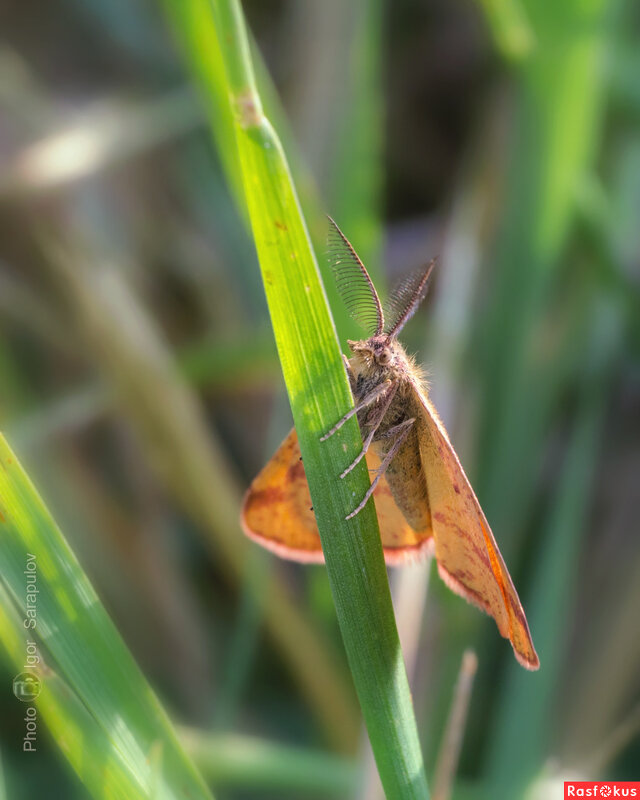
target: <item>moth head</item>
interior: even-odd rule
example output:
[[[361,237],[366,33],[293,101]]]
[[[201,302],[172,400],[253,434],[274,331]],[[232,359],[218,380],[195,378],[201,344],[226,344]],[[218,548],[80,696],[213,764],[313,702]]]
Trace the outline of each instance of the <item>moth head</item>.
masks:
[[[360,341],[348,341],[349,347],[354,354],[359,356],[368,368],[388,368],[392,367],[395,361],[395,344],[392,338],[384,334],[382,335],[376,335],[366,340]]]

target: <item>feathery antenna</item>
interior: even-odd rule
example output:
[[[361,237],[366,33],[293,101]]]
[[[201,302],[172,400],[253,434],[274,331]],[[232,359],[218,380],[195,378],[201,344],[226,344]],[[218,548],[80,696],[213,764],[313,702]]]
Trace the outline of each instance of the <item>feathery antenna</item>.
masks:
[[[380,335],[384,327],[384,316],[381,303],[372,281],[365,267],[351,244],[333,219],[327,215],[330,225],[327,241],[327,255],[336,280],[337,288],[351,317],[367,331],[369,335]]]
[[[435,263],[434,258],[425,269],[415,273],[400,281],[391,294],[385,306],[386,315],[390,322],[385,332],[391,337],[396,337],[405,324],[413,315],[426,295],[428,288],[428,282]]]

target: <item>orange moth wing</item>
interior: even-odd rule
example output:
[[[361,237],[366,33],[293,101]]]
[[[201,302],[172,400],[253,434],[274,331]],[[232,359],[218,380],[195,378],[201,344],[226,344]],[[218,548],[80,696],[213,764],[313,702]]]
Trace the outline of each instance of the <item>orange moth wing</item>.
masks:
[[[439,575],[450,589],[482,609],[494,618],[502,636],[510,640],[517,660],[527,669],[538,669],[539,662],[520,601],[487,521],[440,420],[420,386],[414,384],[414,398],[419,401],[419,408],[412,412],[416,414],[421,455],[427,487]]]
[[[245,496],[241,516],[242,527],[250,538],[281,557],[307,563],[323,563],[324,559],[296,432],[293,428],[271,459],[251,484]],[[417,532],[409,525],[393,499],[386,480],[382,477],[373,495],[379,522],[385,559],[388,564],[396,564],[416,559],[430,551],[433,545],[431,528]],[[376,469],[380,463],[374,452],[369,452],[366,458],[369,469]]]

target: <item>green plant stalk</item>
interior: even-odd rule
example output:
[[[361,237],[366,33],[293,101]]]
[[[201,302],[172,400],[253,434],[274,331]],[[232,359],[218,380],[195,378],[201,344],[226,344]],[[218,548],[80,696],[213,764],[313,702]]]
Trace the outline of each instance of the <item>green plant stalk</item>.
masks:
[[[267,387],[274,385],[280,378],[279,364],[270,329],[262,328],[245,337],[223,342],[205,338],[188,345],[177,353],[176,360],[182,377],[191,385],[214,393],[221,390],[227,392],[240,391],[247,386],[254,387],[263,383]],[[117,403],[114,393],[102,382],[94,381],[52,400],[36,410],[23,411],[11,417],[8,427],[9,438],[21,452],[41,446],[50,438],[72,430],[82,429],[113,410]]]
[[[492,796],[499,800],[521,796],[529,782],[533,781],[548,755],[546,744],[553,731],[553,697],[564,651],[571,593],[574,582],[573,567],[577,560],[581,534],[586,516],[586,506],[604,404],[601,390],[587,397],[579,414],[554,514],[547,528],[545,546],[536,575],[536,592],[528,603],[531,630],[540,632],[535,641],[546,669],[531,677],[510,668],[503,699],[499,706],[498,725],[489,761],[489,784],[492,788]],[[557,619],[559,612],[566,625],[549,626],[545,621],[550,616]],[[521,729],[517,736],[512,732]]]
[[[221,62],[221,54],[211,21],[211,14],[208,0],[162,0],[165,11],[171,22],[172,27],[184,43],[191,70],[196,75],[199,84],[203,89],[202,96],[212,132],[226,176],[229,188],[234,198],[237,209],[247,222],[241,174],[237,156],[231,110],[227,101],[223,66]]]
[[[605,301],[600,303],[597,288],[593,287],[591,313],[591,343],[581,354],[585,364],[580,397],[562,475],[543,539],[543,545],[535,572],[533,592],[528,604],[529,617],[543,667],[532,676],[510,668],[497,717],[496,731],[489,756],[488,779],[492,794],[497,800],[519,797],[541,769],[549,755],[548,744],[557,726],[554,717],[554,697],[565,653],[573,588],[576,583],[580,544],[585,530],[595,466],[613,370],[622,340],[621,326],[612,323],[612,314]]]
[[[2,759],[2,755],[0,753],[0,800],[7,800],[8,796],[4,768]]]
[[[521,0],[480,0],[496,44],[503,57],[516,62],[526,57],[531,51],[535,45],[535,36],[529,22],[527,13]]]
[[[384,279],[380,264],[382,237],[380,218],[382,203],[383,161],[383,121],[380,60],[385,49],[382,42],[383,8],[381,0],[359,0],[342,5],[342,15],[355,17],[355,28],[348,51],[347,75],[345,79],[346,94],[334,121],[339,130],[334,156],[336,161],[330,167],[330,183],[328,195],[332,215],[344,230],[349,232],[349,239],[366,265],[379,293],[384,291]]]
[[[351,794],[356,787],[357,769],[354,761],[311,750],[277,744],[252,737],[222,734],[216,735],[202,733],[193,729],[182,729],[180,733],[184,747],[209,781],[216,787],[232,787],[244,790],[255,789],[263,792],[297,792],[307,797],[313,794],[342,796]]]
[[[36,703],[72,766],[96,798],[148,798],[153,789],[155,798],[203,800],[211,796],[189,759],[183,752],[167,716],[128,651],[67,544],[4,438],[0,436],[0,623],[0,640],[19,672],[27,668],[43,680],[43,689]],[[33,666],[27,659],[26,639],[36,642],[65,683],[41,662]],[[34,567],[36,599],[28,598],[26,572],[29,553]],[[160,771],[149,763],[158,748],[163,755]],[[36,618],[26,616],[29,601],[36,610]],[[34,619],[35,628],[26,628],[22,622]],[[95,755],[96,761],[86,757],[88,753]]]
[[[248,223],[246,206],[234,130],[234,122],[228,100],[225,74],[219,40],[211,15],[210,0],[162,0],[167,15],[180,40],[189,66],[201,89],[212,134],[234,201],[243,220]],[[377,221],[370,215],[379,184],[379,175],[369,175],[363,167],[362,148],[371,138],[370,151],[377,147],[376,104],[373,89],[359,85],[350,98],[350,109],[340,143],[343,151],[334,172],[341,175],[342,185],[346,188],[346,202],[340,202],[334,211],[341,224],[353,224],[356,246],[364,235],[376,244],[379,237]],[[322,249],[326,235],[326,225],[315,181],[298,153],[279,99],[264,65],[256,52],[256,66],[258,91],[271,119],[276,125],[284,142],[315,248]],[[335,307],[334,320],[343,344],[354,335],[354,322],[338,301],[338,294],[333,282],[328,281],[327,294]],[[372,60],[359,36],[358,61]],[[376,264],[367,262],[376,286],[381,284]],[[322,276],[331,279],[329,264],[320,263]],[[375,29],[375,21],[368,18],[363,6],[362,16],[367,22],[367,29]],[[361,133],[367,125],[366,138],[356,132],[356,124]],[[357,158],[351,157],[354,148],[360,148]],[[364,253],[371,247],[371,242],[365,242]]]
[[[513,140],[509,157],[504,219],[495,247],[495,279],[489,312],[482,319],[480,368],[487,391],[482,398],[478,452],[484,454],[475,485],[489,519],[500,540],[507,563],[518,544],[523,521],[528,517],[545,428],[562,382],[551,388],[536,342],[555,282],[564,265],[558,260],[574,215],[576,188],[593,161],[603,116],[605,64],[610,35],[606,20],[610,0],[595,0],[589,4],[528,0],[522,4],[530,20],[537,45],[520,66],[518,95],[515,100]]]
[[[474,485],[511,571],[518,573],[517,554],[530,520],[535,517],[535,496],[543,453],[563,391],[573,382],[584,350],[575,335],[579,329],[566,322],[583,316],[584,300],[575,293],[560,311],[553,308],[564,270],[574,267],[560,257],[574,218],[576,190],[593,163],[603,117],[605,63],[612,31],[606,22],[609,0],[587,3],[555,3],[551,0],[525,0],[524,5],[537,45],[518,66],[511,142],[505,166],[504,214],[494,248],[489,308],[482,316],[470,360],[483,383],[476,448],[479,455]],[[536,645],[562,625],[559,614],[551,614],[534,624],[525,591],[523,599]],[[518,727],[526,726],[532,754],[549,735],[539,715],[527,718],[523,711]],[[478,702],[488,704],[495,689],[487,685],[478,695]],[[528,760],[510,759],[512,772],[529,767]],[[551,674],[544,651],[540,649],[541,675]],[[538,675],[530,676],[531,686],[541,683]],[[555,341],[547,334],[555,328]],[[485,730],[476,734],[485,738]]]
[[[398,638],[373,503],[348,522],[344,517],[368,488],[368,473],[363,462],[343,482],[337,477],[362,446],[357,421],[353,419],[325,444],[319,438],[351,408],[352,398],[310,241],[280,142],[262,110],[253,75],[246,31],[239,3],[222,0],[212,4],[226,71],[247,203],[277,345],[299,439],[344,644],[382,782],[389,798],[427,798],[428,791],[407,679]]]

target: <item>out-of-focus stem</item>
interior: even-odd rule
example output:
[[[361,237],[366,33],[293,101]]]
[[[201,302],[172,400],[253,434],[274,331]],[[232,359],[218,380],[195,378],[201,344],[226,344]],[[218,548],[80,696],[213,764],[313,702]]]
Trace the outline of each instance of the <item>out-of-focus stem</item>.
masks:
[[[477,656],[473,651],[467,650],[463,655],[458,679],[455,687],[453,701],[441,745],[436,767],[433,792],[433,800],[449,800],[455,776],[464,734],[466,720],[474,678],[477,670]]]
[[[586,758],[582,758],[580,763],[575,770],[576,774],[593,775],[599,775],[611,764],[624,749],[640,732],[640,705],[636,705],[624,720],[617,725],[605,739],[599,747]]]
[[[133,295],[117,268],[63,249],[47,240],[48,265],[58,282],[77,323],[77,328],[115,389],[123,409],[136,429],[147,459],[156,473],[185,510],[207,534],[206,539],[212,553],[232,582],[239,582],[244,572],[248,545],[239,528],[240,490],[221,447],[205,420],[197,401],[180,375],[155,325]],[[343,752],[352,750],[357,736],[358,713],[346,678],[333,656],[331,644],[322,638],[295,606],[281,584],[272,581],[259,601],[263,605],[265,625],[282,652],[298,685],[315,712],[332,744]]]
[[[354,786],[356,775],[356,766],[351,761],[321,752],[283,745],[251,737],[219,734],[211,734],[193,729],[180,729],[181,741],[202,772],[214,785],[246,789],[257,788],[260,792],[285,790],[288,794],[296,790],[308,797],[317,794],[324,796],[345,796]]]

